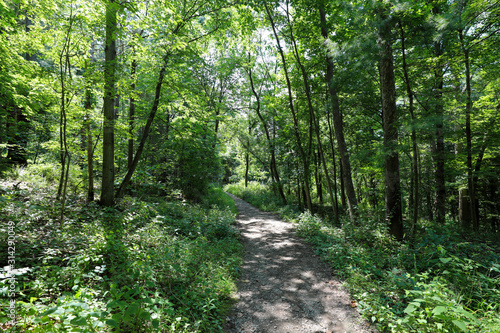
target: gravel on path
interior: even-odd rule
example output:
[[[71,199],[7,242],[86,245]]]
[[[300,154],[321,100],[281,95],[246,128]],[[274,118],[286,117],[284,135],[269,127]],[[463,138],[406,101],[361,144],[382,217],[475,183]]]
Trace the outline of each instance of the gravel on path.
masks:
[[[231,195],[235,201],[239,211],[237,222],[245,252],[240,280],[238,284],[237,301],[232,311],[226,319],[225,331],[229,333],[264,333],[268,332],[283,333],[345,333],[372,333],[377,331],[360,317],[356,309],[351,307],[351,300],[347,291],[342,287],[342,283],[332,275],[332,270],[294,233],[292,224],[281,221],[275,214],[263,212],[240,199]]]

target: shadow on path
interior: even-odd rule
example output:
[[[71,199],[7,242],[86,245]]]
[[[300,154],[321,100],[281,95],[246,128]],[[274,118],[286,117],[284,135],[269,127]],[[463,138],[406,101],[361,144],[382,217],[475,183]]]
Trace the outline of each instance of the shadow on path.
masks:
[[[237,296],[238,301],[227,320],[226,331],[231,333],[256,332],[285,332],[289,333],[302,332],[350,332],[362,333],[375,332],[364,323],[355,309],[351,308],[349,295],[341,286],[340,282],[332,276],[331,269],[316,256],[310,247],[294,234],[292,224],[283,222],[274,214],[260,211],[249,204],[231,195],[234,199],[239,210],[237,221],[245,251],[244,260]]]

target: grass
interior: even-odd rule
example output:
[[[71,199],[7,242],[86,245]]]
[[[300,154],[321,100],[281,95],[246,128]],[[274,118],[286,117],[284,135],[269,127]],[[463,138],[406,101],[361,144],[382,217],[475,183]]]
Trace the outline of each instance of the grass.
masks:
[[[283,205],[283,202],[269,190],[269,187],[258,182],[249,182],[247,187],[245,187],[243,182],[225,185],[224,190],[248,202],[254,206],[264,211],[270,211],[279,213],[284,220],[290,220],[297,216],[300,212],[298,206],[291,204],[287,205]]]
[[[441,226],[421,221],[416,238],[412,243],[397,242],[388,234],[386,225],[376,218],[360,217],[359,225],[353,225],[347,220],[343,221],[342,227],[336,227],[319,217],[308,212],[301,213],[286,207],[271,207],[273,211],[283,214],[286,219],[295,223],[297,231],[334,270],[335,274],[343,280],[356,300],[361,314],[382,332],[500,332],[500,250],[498,239],[481,239],[473,235],[464,235],[452,224]],[[242,196],[258,207],[266,207],[266,203],[277,201],[269,198],[272,194],[262,185],[254,184],[245,189],[241,184],[234,184],[225,188],[231,193]]]
[[[10,332],[221,332],[226,313],[230,306],[242,259],[242,250],[236,230],[233,226],[235,219],[235,204],[220,188],[212,187],[202,204],[194,205],[180,201],[167,201],[162,197],[149,196],[146,200],[127,196],[113,208],[103,208],[93,203],[87,204],[77,196],[69,197],[63,223],[59,223],[60,208],[50,187],[35,186],[30,183],[29,170],[22,170],[23,182],[16,187],[6,185],[0,188],[0,298],[2,306],[0,313],[0,329]],[[15,254],[15,271],[7,270],[9,255],[8,242],[10,222],[16,235]],[[11,299],[15,300],[17,325],[12,327],[8,312]],[[10,289],[9,278],[15,274],[15,291]],[[32,178],[39,181],[41,171]],[[11,179],[10,184],[17,183],[18,179]],[[46,185],[51,182],[45,177]]]

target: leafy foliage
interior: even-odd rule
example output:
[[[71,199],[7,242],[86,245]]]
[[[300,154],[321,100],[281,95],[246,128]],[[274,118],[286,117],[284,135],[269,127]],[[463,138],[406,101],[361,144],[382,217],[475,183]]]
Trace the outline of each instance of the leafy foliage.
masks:
[[[54,195],[46,188],[28,188],[30,183],[22,182],[19,188],[13,188],[7,183],[2,187],[1,198],[2,226],[0,230],[1,248],[0,262],[2,267],[6,266],[6,258],[7,221],[14,222],[17,238],[16,251],[16,272],[2,270],[2,311],[0,315],[3,324],[7,319],[7,278],[12,273],[16,274],[16,300],[18,325],[10,331],[67,332],[99,332],[112,330],[142,332],[172,331],[181,332],[221,332],[225,313],[231,303],[230,296],[234,291],[241,261],[241,246],[238,241],[238,234],[234,226],[234,202],[220,189],[213,187],[204,199],[204,206],[178,201],[168,202],[160,197],[149,196],[147,201],[127,196],[114,208],[101,208],[94,204],[82,205],[77,196],[70,198],[63,223],[59,224],[57,204],[47,199]],[[37,181],[37,176],[30,180]]]
[[[479,242],[464,242],[464,237],[454,233],[452,228],[443,233],[432,229],[422,230],[414,247],[399,243],[391,239],[383,225],[373,225],[369,230],[364,228],[350,228],[336,229],[315,221],[313,225],[309,220],[303,218],[298,221],[298,230],[336,270],[339,275],[345,277],[354,297],[359,299],[359,303],[362,313],[383,331],[400,332],[451,332],[470,331],[493,332],[498,330],[498,303],[500,295],[495,285],[499,283],[498,255],[487,245],[483,245]],[[455,236],[441,237],[450,234]]]
[[[500,328],[499,314],[500,294],[497,286],[500,282],[499,249],[496,240],[470,239],[459,233],[455,226],[420,228],[413,245],[397,242],[389,235],[386,225],[378,220],[362,217],[364,224],[355,225],[345,220],[341,228],[335,227],[310,211],[289,213],[289,209],[273,207],[275,212],[288,212],[287,218],[296,224],[297,233],[314,246],[316,252],[333,268],[336,275],[344,279],[353,297],[358,301],[360,312],[382,332],[497,332]],[[255,204],[262,204],[262,199],[272,194],[263,187],[254,184],[246,189],[240,185],[231,185],[226,188],[251,199]]]
[[[262,210],[267,211],[274,211],[278,210],[281,204],[279,198],[269,191],[268,187],[258,182],[249,182],[247,187],[245,188],[243,182],[230,184],[225,186],[225,190],[248,202]]]

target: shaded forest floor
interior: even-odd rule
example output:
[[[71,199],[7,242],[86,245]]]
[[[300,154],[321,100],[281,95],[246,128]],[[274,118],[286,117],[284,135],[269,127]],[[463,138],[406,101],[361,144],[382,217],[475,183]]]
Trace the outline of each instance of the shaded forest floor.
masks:
[[[228,332],[240,333],[261,332],[285,332],[290,333],[339,332],[365,333],[374,332],[352,306],[351,299],[339,280],[332,274],[332,270],[314,254],[311,248],[295,235],[292,224],[281,221],[275,214],[263,212],[240,199],[233,197],[239,210],[237,220],[245,252],[238,292],[236,296],[238,300],[232,313],[227,319],[226,326]]]
[[[420,220],[413,238],[400,243],[391,237],[383,218],[370,211],[362,211],[356,224],[345,218],[335,223],[327,216],[320,216],[307,211],[303,212],[292,204],[284,205],[273,195],[268,186],[254,182],[245,187],[242,183],[226,185],[225,190],[265,211],[278,213],[296,232],[328,266],[327,272],[332,272],[343,281],[357,307],[360,314],[381,332],[421,333],[450,332],[467,332],[496,333],[500,332],[500,250],[499,234],[484,231],[479,233],[464,232],[456,222],[449,220],[444,224],[437,224],[431,221]]]
[[[28,180],[20,181],[20,177],[0,181],[0,331],[5,332],[165,332],[221,332],[227,310],[232,304],[230,296],[234,291],[242,254],[237,232],[233,225],[236,212],[233,200],[219,188],[212,187],[201,203],[195,204],[154,194],[145,186],[145,192],[136,191],[135,196],[122,199],[112,208],[101,207],[94,202],[88,203],[78,194],[69,194],[61,219],[61,204],[55,199],[54,187],[50,184]]]

